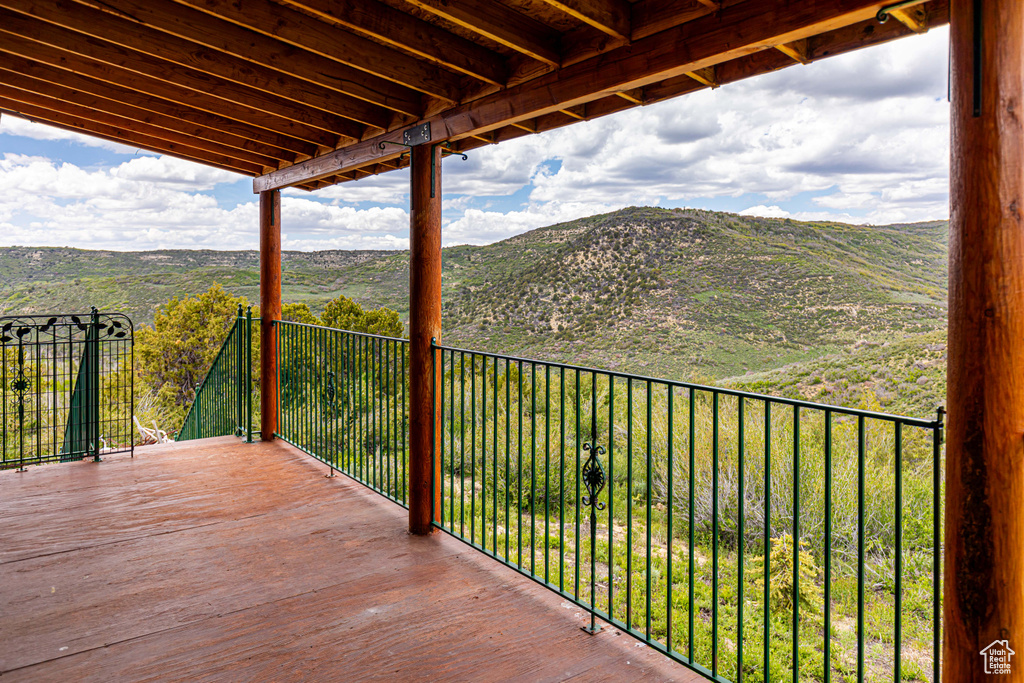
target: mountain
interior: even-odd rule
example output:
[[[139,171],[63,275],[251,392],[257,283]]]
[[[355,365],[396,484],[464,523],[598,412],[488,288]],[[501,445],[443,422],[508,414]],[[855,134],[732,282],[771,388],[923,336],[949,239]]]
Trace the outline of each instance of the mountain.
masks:
[[[634,208],[541,228],[492,245],[448,247],[443,251],[444,343],[680,379],[729,380],[745,386],[780,385],[797,374],[820,375],[828,364],[846,363],[905,341],[914,348],[944,344],[948,228],[945,222],[871,226],[761,218],[706,211]],[[0,272],[5,272],[0,314],[86,309],[90,304],[129,312],[137,323],[151,322],[155,306],[170,298],[202,292],[215,282],[253,302],[258,298],[258,254],[254,251],[229,252],[170,250],[134,253],[51,248],[0,248]],[[284,252],[283,298],[287,302],[307,302],[315,311],[341,293],[365,305],[393,307],[407,318],[408,253],[388,251]],[[850,391],[879,388],[887,398],[886,379],[868,376]],[[800,388],[802,395],[817,395],[811,384]]]

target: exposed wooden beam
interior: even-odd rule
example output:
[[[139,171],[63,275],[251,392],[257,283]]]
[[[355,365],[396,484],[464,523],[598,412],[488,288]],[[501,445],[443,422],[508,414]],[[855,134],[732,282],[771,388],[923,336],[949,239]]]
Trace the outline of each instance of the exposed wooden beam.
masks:
[[[559,112],[576,120],[582,121],[587,119],[586,105],[579,105],[575,107],[559,110]]]
[[[504,85],[508,76],[508,69],[502,56],[473,42],[376,0],[286,0],[292,5],[313,13],[324,21],[371,36],[392,46],[415,54],[494,85]]]
[[[81,33],[100,36],[111,43],[169,61],[241,85],[297,102],[381,129],[386,131],[393,113],[382,107],[312,84],[297,85],[294,79],[272,69],[256,65],[231,55],[214,52],[197,44],[67,0],[0,0],[0,6]]]
[[[891,10],[889,13],[896,19],[916,33],[923,33],[927,32],[928,28],[927,22],[924,20],[925,14],[922,8],[920,6],[911,8]]]
[[[496,0],[460,0],[456,3],[445,0],[407,0],[413,5],[481,35],[512,49],[553,66],[559,66],[561,59],[557,48],[559,35],[544,24],[515,10]]]
[[[548,4],[572,16],[576,19],[610,36],[625,40],[630,39],[630,23],[631,11],[630,4],[624,0],[543,0]]]
[[[686,72],[685,75],[702,84],[712,88],[717,88],[719,85],[716,74],[715,66],[710,66],[690,72]]]
[[[460,100],[462,88],[462,76],[327,23],[267,0],[192,0],[173,0],[178,3],[314,53],[433,96],[456,102]]]
[[[511,124],[511,125],[528,133],[534,133],[538,132],[535,123],[528,121],[518,121]]]
[[[690,46],[685,55],[675,54],[680,50],[653,48],[658,54],[656,63],[666,66],[660,73],[676,74],[649,84],[643,77],[645,104],[708,87],[686,75],[692,66],[704,67],[706,55],[715,52],[709,34],[716,33],[722,39],[744,34],[754,47],[730,44],[733,49],[720,53],[732,59],[716,67],[716,82],[726,83],[791,65],[792,60],[776,50],[769,50],[773,31],[761,27],[761,17],[786,4],[784,0],[752,0],[749,8],[741,5],[722,11],[721,16],[706,18],[715,25],[727,20],[732,24],[718,29],[697,22],[674,30],[678,35],[690,30],[693,36],[674,35],[669,46]],[[560,90],[559,85],[566,87],[578,77],[592,79],[588,85],[579,84],[579,92],[594,92],[594,80],[609,86],[606,93],[580,101],[620,100],[619,109],[635,105],[616,95],[621,91],[614,85],[632,77],[621,63],[614,68],[599,59],[576,74],[572,68],[542,79],[543,83],[528,83],[511,90],[513,96],[530,93],[529,100],[514,98],[499,105],[497,97],[491,96],[428,120],[438,139],[459,139],[505,126],[513,126],[524,133],[536,131],[524,122],[540,124],[539,118],[566,108],[546,103],[570,93]],[[829,3],[824,0],[807,0],[804,4],[819,22],[809,28],[795,29],[786,21],[776,22],[776,29],[786,40],[775,37],[776,43],[798,41],[816,27],[827,29],[815,38],[811,59],[818,59],[907,35],[910,31],[896,21],[880,25],[873,17],[881,3],[850,0]],[[254,180],[255,190],[287,186],[330,175],[371,162],[380,151],[374,151],[377,139],[371,139]],[[938,0],[929,5],[929,17],[933,25],[943,23],[947,5],[946,0]],[[633,44],[623,61],[644,58],[648,44]],[[551,88],[547,94],[537,93],[534,88]],[[592,103],[587,111],[588,118],[594,118]],[[807,16],[792,20],[807,22]],[[539,124],[536,130],[547,129]]]
[[[363,127],[352,121],[313,110],[176,65],[25,17],[5,10],[0,10],[0,32],[24,39],[18,42],[5,37],[0,42],[0,48],[45,63],[52,63],[117,84],[138,83],[139,90],[179,102],[186,102],[212,112],[223,114],[241,121],[253,122],[332,149],[346,139],[352,140],[360,138]],[[54,61],[54,50],[58,55]]]
[[[747,0],[724,0],[717,2],[710,0],[640,0],[632,5],[632,39],[635,41],[708,15]]]
[[[195,108],[179,104],[124,87],[6,53],[0,51],[0,69],[6,70],[7,78],[14,78],[9,74],[17,74],[45,84],[47,89],[53,84],[59,83],[80,93],[82,97],[91,97],[111,104],[103,106],[78,100],[79,104],[118,113],[115,103],[145,113],[130,117],[149,122],[166,119],[171,121],[164,126],[175,130],[175,122],[183,127],[182,132],[264,153],[290,162],[306,160],[317,152],[316,145]]]
[[[256,64],[260,64],[295,77],[407,115],[419,117],[423,112],[420,93],[412,89],[316,54],[298,49],[291,45],[251,31],[226,21],[219,20],[187,7],[149,0],[77,0],[83,3],[135,22]]]
[[[644,104],[644,98],[643,87],[629,90],[616,93],[617,96],[633,104],[641,105]]]
[[[176,145],[181,149],[204,150],[225,159],[231,159],[256,169],[257,174],[275,170],[278,166],[278,160],[268,156],[250,152],[241,148],[217,143],[195,136],[112,113],[108,110],[94,108],[75,103],[70,98],[76,96],[73,90],[51,87],[45,95],[29,89],[18,88],[13,83],[24,83],[16,73],[0,72],[0,97],[53,112],[94,122],[122,130],[126,136],[139,136],[143,139],[162,140]],[[100,101],[101,106],[108,103]]]
[[[808,39],[803,39],[786,44],[775,45],[776,49],[788,56],[795,61],[801,64],[806,64],[810,63],[808,56]]]
[[[259,166],[238,161],[193,148],[185,147],[162,140],[135,134],[130,134],[119,128],[95,122],[88,122],[77,116],[68,115],[0,97],[0,111],[32,121],[138,148],[169,155],[249,176],[258,175],[261,171]]]

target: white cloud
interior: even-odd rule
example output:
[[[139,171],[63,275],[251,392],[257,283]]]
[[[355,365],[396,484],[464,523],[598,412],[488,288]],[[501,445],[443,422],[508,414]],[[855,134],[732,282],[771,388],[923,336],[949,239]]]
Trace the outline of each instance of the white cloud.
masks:
[[[59,140],[68,141],[85,146],[102,148],[122,154],[151,154],[137,148],[38,123],[5,114],[0,117],[0,135],[7,134],[38,140]]]
[[[775,205],[770,206],[762,205],[756,205],[738,212],[741,215],[775,218],[786,218],[791,217],[791,213]]]

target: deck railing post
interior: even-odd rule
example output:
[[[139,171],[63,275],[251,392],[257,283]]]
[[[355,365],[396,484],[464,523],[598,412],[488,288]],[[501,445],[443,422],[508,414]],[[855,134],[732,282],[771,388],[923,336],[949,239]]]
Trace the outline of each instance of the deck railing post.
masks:
[[[441,341],[441,154],[435,145],[425,144],[411,149],[410,304],[410,396],[409,411],[410,423],[409,488],[410,532],[414,534],[429,534],[434,521],[439,521],[440,503],[436,482],[440,480],[439,463],[434,459],[435,439],[440,439],[440,430],[433,422],[441,415],[435,408],[435,386],[441,386],[435,375],[437,367],[433,361],[432,343]]]
[[[261,347],[260,362],[261,372],[260,383],[261,405],[261,439],[265,441],[273,440],[277,430],[278,378],[277,330],[273,323],[281,317],[281,270],[280,193],[277,189],[260,192],[260,329]]]
[[[1024,680],[1024,663],[1007,653],[1024,647],[1024,508],[1024,464],[1021,453],[1024,436],[1024,135],[1024,4],[1017,0],[961,0],[951,3],[951,204],[949,246],[949,301],[946,476],[943,679],[952,682],[986,680],[986,660],[1002,650],[1008,680]]]

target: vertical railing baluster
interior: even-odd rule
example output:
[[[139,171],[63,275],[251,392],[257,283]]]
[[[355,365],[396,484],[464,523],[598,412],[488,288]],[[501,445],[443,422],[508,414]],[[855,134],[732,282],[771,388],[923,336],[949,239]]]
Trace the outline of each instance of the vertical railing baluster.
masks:
[[[691,386],[688,391],[689,467],[689,501],[688,576],[688,661],[693,664],[694,652],[694,616],[695,544],[695,499],[695,399],[694,390]]]
[[[510,371],[511,367],[510,360],[506,357],[505,365],[505,487],[505,560],[510,562],[510,539],[511,535],[510,516],[510,481],[511,475],[510,466],[511,452],[511,380]]]
[[[825,532],[823,553],[824,557],[824,595],[823,664],[823,683],[831,683],[831,625],[832,607],[831,603],[832,561],[832,497],[833,493],[832,448],[832,410],[825,409],[824,456],[825,480]]]
[[[536,577],[536,498],[537,494],[536,483],[536,381],[537,372],[536,362],[532,362],[531,367],[531,397],[530,420],[530,511],[530,573]]]
[[[545,492],[544,501],[544,537],[543,541],[544,549],[544,583],[549,584],[550,550],[549,536],[550,532],[550,423],[550,365],[545,364],[545,396],[544,400],[545,408],[545,417],[544,438],[545,442],[544,479]]]
[[[673,527],[674,509],[674,398],[675,390],[672,384],[667,384],[667,502],[667,521],[666,594],[666,648],[670,654],[673,650],[673,633],[674,609],[673,600],[673,543],[674,531]]]
[[[561,366],[559,381],[560,401],[559,414],[560,436],[559,497],[559,590],[564,591],[565,538],[565,416],[565,368]]]
[[[762,563],[763,603],[763,655],[762,670],[766,676],[770,669],[770,638],[771,634],[770,613],[771,609],[770,598],[771,554],[771,401],[764,401],[764,472],[763,559]]]
[[[865,645],[864,632],[865,618],[864,614],[865,602],[864,584],[865,580],[865,453],[866,442],[865,421],[864,416],[858,416],[857,495],[858,499],[857,510],[858,520],[857,524],[858,532],[857,565],[857,681],[864,681],[865,667]]]
[[[609,482],[607,507],[608,511],[608,527],[607,531],[609,552],[608,557],[608,612],[609,620],[614,619],[613,591],[614,587],[614,544],[615,540],[614,531],[614,438],[615,411],[614,404],[615,391],[614,376],[608,374],[608,411],[607,458],[608,466],[607,481]]]
[[[652,487],[653,466],[652,429],[652,414],[653,392],[651,380],[647,380],[646,385],[646,490],[646,558],[645,577],[646,581],[645,602],[646,629],[645,634],[647,640],[651,639],[652,618],[651,609],[652,577],[652,528],[653,524]]]
[[[470,353],[470,386],[471,404],[470,411],[471,415],[470,420],[471,444],[470,449],[471,453],[470,468],[470,541],[475,542],[476,500],[476,471],[477,467],[476,446],[476,409],[477,405],[476,398],[476,377],[475,366],[476,354]]]
[[[902,626],[903,587],[902,582],[903,576],[903,473],[902,422],[897,420],[894,425],[895,451],[895,537],[896,546],[894,560],[895,565],[894,646],[894,668],[893,675],[895,683],[899,683],[901,679],[901,666],[903,639]]]
[[[800,660],[799,655],[799,638],[800,616],[799,610],[800,596],[800,559],[799,555],[800,545],[800,407],[794,403],[793,408],[793,469],[792,473],[793,517],[792,527],[793,533],[793,594],[792,598],[793,606],[793,622],[792,647],[793,669],[793,683],[799,683]]]
[[[745,400],[743,396],[738,396],[737,414],[738,423],[737,430],[738,434],[737,453],[738,462],[737,499],[737,645],[737,662],[736,677],[737,683],[742,683],[743,679],[744,612],[745,598],[745,575],[744,571],[745,531],[746,526],[745,513],[746,492],[745,487]]]
[[[633,548],[633,541],[632,537],[633,527],[632,509],[633,505],[633,410],[633,399],[632,376],[627,381],[627,391],[626,395],[627,405],[626,457],[627,461],[626,489],[626,569],[626,613],[625,622],[628,629],[632,629],[633,625],[632,614],[633,598],[632,593],[633,575],[632,570]]]
[[[944,422],[946,411],[944,407],[938,407],[936,413],[936,421],[932,433],[932,487],[933,554],[932,579],[933,587],[932,600],[933,642],[933,670],[932,683],[940,683],[941,665],[941,586],[942,540],[941,461],[941,445],[944,439]]]
[[[712,392],[713,413],[712,418],[713,437],[712,448],[712,577],[712,653],[711,669],[713,678],[718,675],[719,644],[718,625],[719,599],[720,592],[719,587],[719,490],[720,486],[719,475],[719,434],[720,430],[719,419],[719,392]]]

